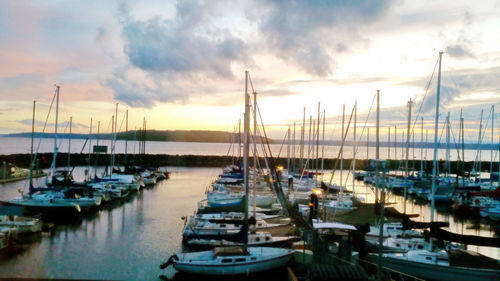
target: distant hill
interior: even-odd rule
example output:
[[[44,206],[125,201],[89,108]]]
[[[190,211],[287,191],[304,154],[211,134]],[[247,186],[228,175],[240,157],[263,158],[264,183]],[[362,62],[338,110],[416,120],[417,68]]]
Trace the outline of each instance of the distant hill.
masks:
[[[151,141],[162,141],[185,142],[199,142],[222,143],[238,142],[238,134],[234,134],[229,132],[220,131],[198,130],[177,130],[171,131],[151,130],[147,130],[145,136],[146,140]],[[142,131],[129,131],[117,133],[117,139],[122,140],[138,140],[142,139]],[[58,134],[58,138],[62,138],[85,139],[89,137],[89,134],[71,134],[64,133]],[[25,137],[30,138],[32,133],[26,132],[24,133],[20,133],[6,134],[1,136],[8,137]],[[54,138],[54,133],[45,133],[35,132],[35,138]],[[99,139],[109,139],[113,136],[108,133],[99,135]],[[97,139],[97,134],[92,134],[90,138]],[[269,139],[269,143],[274,143],[274,140]]]

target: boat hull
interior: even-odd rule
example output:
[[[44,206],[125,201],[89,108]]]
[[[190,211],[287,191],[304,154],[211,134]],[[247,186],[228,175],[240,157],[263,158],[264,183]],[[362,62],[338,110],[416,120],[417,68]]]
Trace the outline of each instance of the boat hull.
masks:
[[[289,249],[286,254],[278,255],[271,257],[260,257],[255,260],[250,260],[252,255],[247,258],[245,256],[241,256],[241,258],[245,258],[246,262],[236,262],[235,260],[240,257],[230,259],[234,262],[223,263],[196,262],[190,262],[181,260],[174,260],[174,268],[179,271],[192,274],[205,275],[240,275],[266,271],[283,267],[288,263],[294,252]],[[265,249],[277,249],[275,248],[262,248]],[[256,252],[260,248],[254,248]],[[251,247],[248,251],[252,251]]]
[[[500,271],[491,269],[482,269],[459,267],[453,267],[408,261],[402,259],[387,257],[383,257],[383,266],[390,269],[427,280],[444,281],[468,281],[472,280],[477,281],[487,281],[500,280]],[[372,255],[371,257],[378,260],[378,256]]]
[[[77,216],[81,214],[81,207],[77,204],[71,204],[59,205],[55,204],[51,205],[37,204],[27,204],[12,202],[1,201],[0,204],[7,206],[17,206],[23,208],[23,213],[29,215],[42,214],[42,219],[61,218],[72,218]]]

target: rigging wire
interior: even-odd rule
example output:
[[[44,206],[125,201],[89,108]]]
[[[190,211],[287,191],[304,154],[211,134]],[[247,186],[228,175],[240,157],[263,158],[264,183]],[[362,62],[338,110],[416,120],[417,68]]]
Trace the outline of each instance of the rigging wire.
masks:
[[[57,93],[57,89],[55,89],[54,92],[53,97],[51,101],[51,103],[49,107],[49,111],[47,113],[42,131],[42,133],[44,133],[48,123],[48,119],[50,115]],[[37,158],[38,152],[41,144],[42,138],[39,138],[39,139],[35,153],[30,167],[30,172],[29,176],[31,177],[32,170],[31,167],[33,167]],[[22,192],[20,193],[24,193],[24,190],[26,186],[24,186]],[[27,184],[28,186],[29,184],[29,180]]]
[[[429,79],[425,88],[425,91],[424,96],[421,102],[413,123],[412,128],[413,129],[415,129],[416,124],[420,115],[422,108],[428,93],[428,91],[430,87],[435,74],[435,72],[439,62],[439,56],[438,59],[437,59],[432,73],[430,79]],[[415,100],[417,100],[416,97]]]

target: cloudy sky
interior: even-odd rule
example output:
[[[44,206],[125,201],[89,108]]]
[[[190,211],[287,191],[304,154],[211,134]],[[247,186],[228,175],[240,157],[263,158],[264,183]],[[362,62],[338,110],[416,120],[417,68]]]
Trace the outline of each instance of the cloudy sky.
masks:
[[[54,91],[54,84],[61,85],[60,123],[66,122],[73,116],[75,132],[87,132],[91,118],[101,121],[102,131],[109,131],[115,104],[119,103],[119,124],[123,118],[125,109],[129,109],[131,129],[140,126],[145,115],[150,129],[198,129],[231,131],[243,112],[244,71],[249,69],[264,121],[274,137],[282,136],[286,126],[301,119],[304,106],[308,115],[317,116],[317,102],[326,110],[327,123],[332,130],[337,124],[344,103],[349,113],[354,103],[358,102],[358,120],[363,125],[377,89],[381,90],[382,126],[404,128],[407,111],[407,101],[411,98],[415,100],[413,111],[425,119],[425,128],[432,129],[435,101],[438,52],[443,50],[441,120],[451,111],[452,126],[458,127],[460,109],[464,110],[468,140],[476,139],[480,116],[483,109],[483,126],[491,126],[491,104],[500,113],[500,1],[406,1],[402,0],[360,1],[155,1],[22,1],[0,0],[0,133],[30,131],[32,100],[37,100],[37,130],[41,131]],[[373,108],[368,125],[373,126]]]

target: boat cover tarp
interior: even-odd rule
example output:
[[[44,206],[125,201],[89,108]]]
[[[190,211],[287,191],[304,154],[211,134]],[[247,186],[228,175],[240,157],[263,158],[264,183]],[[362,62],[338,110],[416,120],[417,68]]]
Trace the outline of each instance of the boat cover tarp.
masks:
[[[60,180],[55,177],[52,177],[52,179],[51,186],[55,186],[72,187],[87,187],[87,184],[83,183],[75,183],[74,181],[67,179],[66,179],[63,181]]]
[[[214,257],[221,256],[249,255],[249,252],[243,247],[216,247],[213,249],[213,253]]]
[[[212,223],[221,224],[228,224],[241,225],[245,224],[245,220],[231,219],[209,219],[208,221]],[[253,216],[248,219],[248,224],[250,225],[254,225],[256,224],[256,220]]]
[[[96,176],[94,178],[94,182],[98,183],[101,182],[115,182],[119,181],[119,179],[115,179],[107,177],[108,178],[100,178]]]
[[[30,185],[29,188],[29,194],[33,194],[37,192],[54,191],[58,191],[61,189],[57,189],[55,188],[50,186],[48,187],[35,187],[32,185]]]
[[[245,244],[248,243],[248,227],[247,225],[243,225],[240,230],[236,233],[232,234],[197,234],[195,230],[193,233],[192,233],[185,235],[184,238],[188,240],[193,239],[219,240],[223,240],[232,242]]]
[[[416,222],[411,220],[407,218],[403,218],[402,227],[403,225],[403,230],[415,229],[419,229],[437,227],[437,228],[442,227],[449,227],[449,222]]]
[[[243,177],[243,172],[238,172],[236,173],[229,173],[220,175],[221,178],[225,178],[238,179],[242,179]]]
[[[500,264],[498,260],[483,255],[479,253],[465,250],[450,250],[448,251],[450,266],[468,267],[475,268],[480,268],[500,270]]]
[[[500,247],[500,238],[489,237],[485,237],[472,235],[463,235],[454,233],[441,229],[441,227],[448,227],[450,223],[446,222],[415,222],[408,219],[403,221],[403,230],[413,229],[418,228],[430,228],[430,236],[438,239],[448,241],[455,242],[468,245],[472,245],[492,247]]]
[[[481,196],[490,197],[495,199],[500,198],[500,187],[499,187],[494,190],[490,191],[486,191],[470,192],[466,195],[471,196]]]
[[[431,237],[434,237],[442,240],[455,242],[470,245],[484,246],[491,247],[500,247],[500,238],[490,237],[486,237],[471,235],[463,235],[457,234],[441,229],[438,227],[431,227],[431,234],[430,232]]]
[[[418,214],[405,214],[400,212],[394,208],[392,207],[388,207],[384,208],[384,216],[387,217],[406,219],[408,219],[413,217],[417,217],[420,215]],[[374,211],[376,215],[380,215],[380,204],[377,202],[375,202],[374,209]]]
[[[245,200],[241,200],[237,202],[235,203],[237,204],[229,204],[221,206],[212,206],[208,205],[200,208],[199,207],[197,213],[199,214],[210,213],[231,212],[244,212],[245,210]]]

